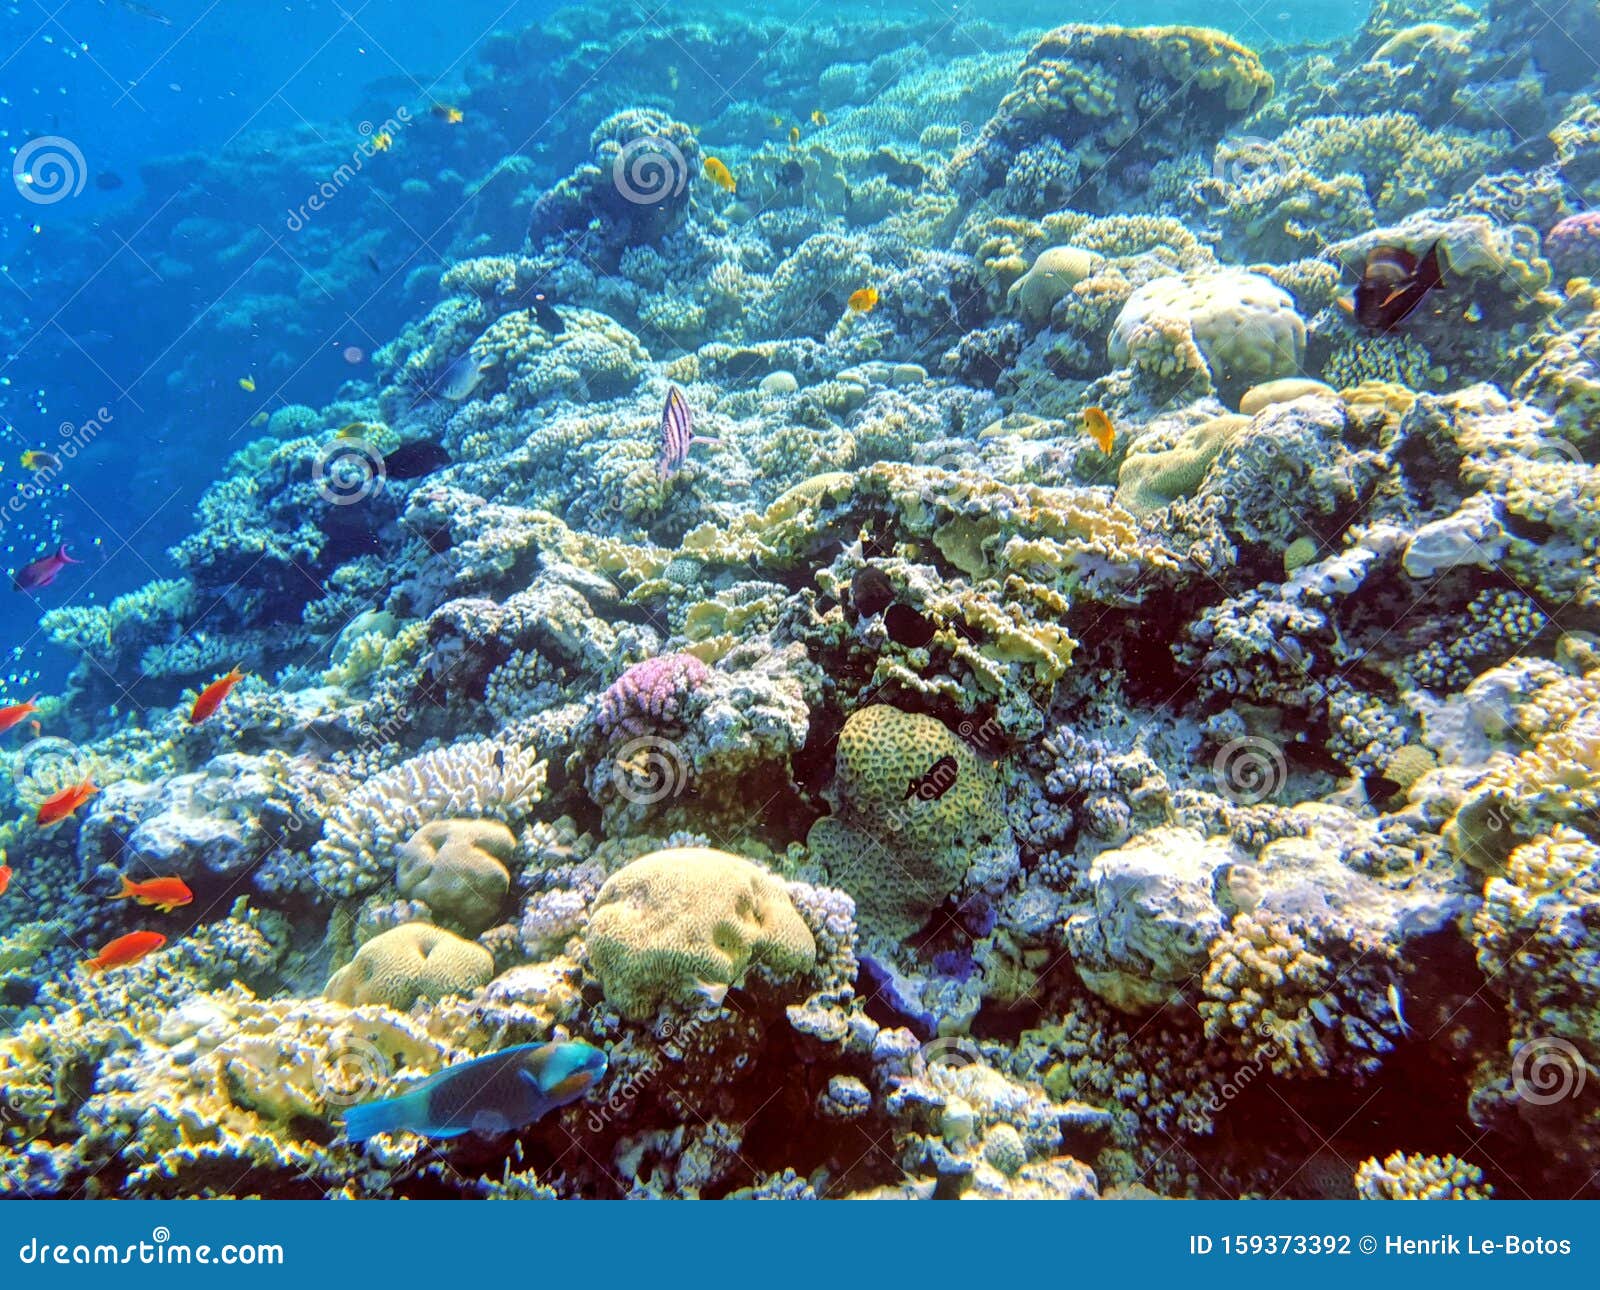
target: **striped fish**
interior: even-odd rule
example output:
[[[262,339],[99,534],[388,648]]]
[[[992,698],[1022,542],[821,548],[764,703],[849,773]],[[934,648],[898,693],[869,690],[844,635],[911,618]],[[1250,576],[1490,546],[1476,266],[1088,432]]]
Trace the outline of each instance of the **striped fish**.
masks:
[[[669,388],[662,416],[657,461],[657,476],[663,480],[670,479],[687,461],[690,450],[694,444],[717,444],[719,440],[695,435],[693,431],[693,414],[687,399],[681,389],[674,385]]]

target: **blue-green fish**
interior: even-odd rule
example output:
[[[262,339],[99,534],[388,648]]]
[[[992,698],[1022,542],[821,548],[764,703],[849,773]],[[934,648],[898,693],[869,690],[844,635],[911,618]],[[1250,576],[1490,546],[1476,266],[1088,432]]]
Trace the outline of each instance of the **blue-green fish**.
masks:
[[[410,1132],[433,1138],[454,1138],[473,1130],[490,1136],[532,1124],[554,1109],[572,1103],[601,1081],[607,1069],[607,1055],[587,1043],[575,1041],[513,1047],[449,1067],[400,1096],[351,1108],[344,1119],[345,1135],[355,1143],[379,1133]]]

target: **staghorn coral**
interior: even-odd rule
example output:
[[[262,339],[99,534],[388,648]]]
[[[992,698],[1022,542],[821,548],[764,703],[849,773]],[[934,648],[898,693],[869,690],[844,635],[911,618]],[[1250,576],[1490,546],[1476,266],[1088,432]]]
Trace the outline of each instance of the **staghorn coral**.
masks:
[[[1375,1158],[1365,1159],[1355,1172],[1355,1186],[1360,1200],[1489,1200],[1494,1194],[1493,1186],[1483,1186],[1483,1170],[1452,1155],[1440,1157],[1396,1151],[1380,1161]]]
[[[312,848],[312,867],[317,884],[333,895],[359,895],[378,887],[389,869],[391,851],[424,824],[438,816],[496,819],[503,823],[520,820],[543,796],[546,768],[532,749],[488,740],[462,742],[419,755],[366,780],[337,805],[325,822],[323,838]]]

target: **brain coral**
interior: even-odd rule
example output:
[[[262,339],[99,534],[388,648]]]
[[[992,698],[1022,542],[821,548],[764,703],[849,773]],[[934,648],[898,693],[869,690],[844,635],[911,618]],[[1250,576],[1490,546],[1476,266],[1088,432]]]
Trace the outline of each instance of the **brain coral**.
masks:
[[[425,923],[408,923],[376,936],[361,947],[352,961],[332,975],[323,993],[331,1000],[352,1005],[381,1003],[403,1012],[420,999],[436,1000],[450,994],[468,994],[489,982],[493,974],[493,959],[488,949]]]
[[[401,896],[422,901],[437,915],[474,935],[493,924],[509,889],[510,877],[506,866],[515,844],[514,836],[504,824],[487,820],[453,819],[432,822],[422,827],[400,848],[397,866],[397,883]]]
[[[484,739],[455,744],[418,755],[367,780],[351,793],[325,822],[323,838],[313,849],[312,864],[318,883],[332,896],[358,895],[374,889],[382,883],[389,857],[402,841],[431,820],[444,816],[512,820],[542,798],[547,767],[532,749]]]
[[[966,877],[1007,876],[1016,859],[996,777],[971,749],[935,718],[874,704],[850,715],[839,735],[833,790],[837,814],[816,821],[806,845],[839,885],[856,899],[860,926],[871,933],[902,937],[916,931]]]
[[[1143,346],[1171,344],[1164,322],[1185,323],[1217,383],[1243,387],[1299,374],[1305,350],[1306,329],[1290,295],[1263,276],[1231,268],[1216,272],[1158,278],[1137,289],[1126,301],[1113,326],[1107,349],[1113,362],[1120,366],[1133,362],[1160,370],[1162,364],[1139,352]]]
[[[1069,293],[1075,286],[1095,273],[1103,262],[1099,255],[1073,246],[1054,246],[1041,251],[1028,272],[1009,288],[1008,302],[1017,308],[1029,323],[1037,327],[1048,324],[1054,305]]]
[[[684,847],[651,852],[616,872],[601,888],[592,907],[586,941],[591,961],[611,1004],[631,1020],[647,1020],[664,1003],[689,1004],[708,996],[719,1000],[728,987],[740,984],[752,967],[782,981],[809,972],[816,963],[816,942],[781,881],[750,860],[708,847]]]

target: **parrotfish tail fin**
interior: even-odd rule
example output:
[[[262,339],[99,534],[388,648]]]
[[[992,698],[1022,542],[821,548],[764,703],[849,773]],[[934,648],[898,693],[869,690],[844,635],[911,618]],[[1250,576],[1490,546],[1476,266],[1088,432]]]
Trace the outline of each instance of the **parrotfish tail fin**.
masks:
[[[1442,272],[1439,257],[1439,242],[1435,241],[1416,272],[1418,283],[1429,289],[1443,285]]]
[[[351,1142],[361,1142],[379,1133],[393,1133],[414,1128],[416,1101],[409,1094],[397,1097],[352,1107],[346,1112],[343,1125],[346,1136]]]

